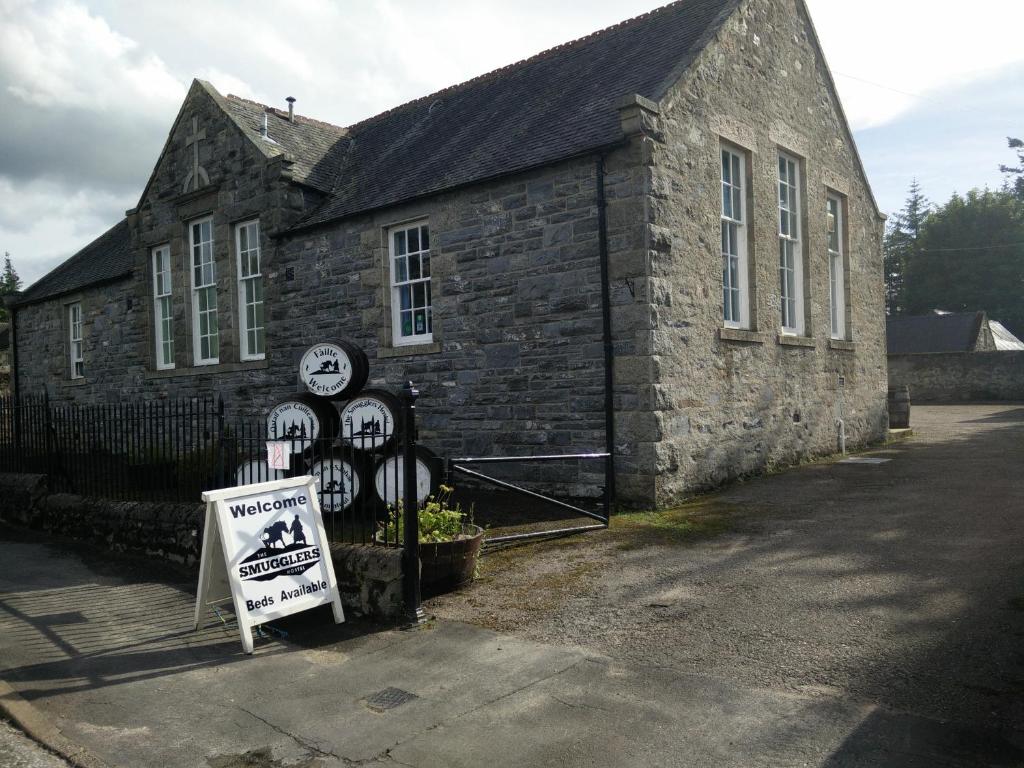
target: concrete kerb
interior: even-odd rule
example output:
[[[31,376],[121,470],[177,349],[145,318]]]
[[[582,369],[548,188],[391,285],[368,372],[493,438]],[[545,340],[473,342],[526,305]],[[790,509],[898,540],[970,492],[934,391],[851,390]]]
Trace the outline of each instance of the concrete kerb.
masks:
[[[40,710],[27,701],[7,683],[0,678],[0,714],[23,731],[32,739],[50,751],[56,754],[77,768],[119,768],[100,759],[84,748],[67,739]]]

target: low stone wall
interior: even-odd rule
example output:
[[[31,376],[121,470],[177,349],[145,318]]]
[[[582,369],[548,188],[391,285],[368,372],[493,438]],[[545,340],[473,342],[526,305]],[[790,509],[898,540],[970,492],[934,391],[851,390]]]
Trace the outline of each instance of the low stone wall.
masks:
[[[1024,401],[1024,352],[975,352],[971,353],[953,353],[894,355],[888,357],[890,387],[909,386],[912,403],[946,403],[976,401]]]
[[[46,475],[0,474],[0,519],[21,526],[43,531],[54,536],[92,544],[110,551],[160,558],[197,571],[201,555],[204,508],[202,504],[188,504],[110,501],[62,493],[49,494]],[[330,545],[344,607],[352,614],[389,622],[403,618],[401,549],[340,544]]]

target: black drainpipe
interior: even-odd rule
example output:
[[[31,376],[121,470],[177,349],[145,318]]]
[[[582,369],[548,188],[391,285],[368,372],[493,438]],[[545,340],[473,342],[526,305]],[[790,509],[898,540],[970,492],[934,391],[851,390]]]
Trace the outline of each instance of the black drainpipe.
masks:
[[[596,162],[596,176],[599,238],[599,254],[601,270],[603,334],[605,377],[605,451],[609,456],[605,463],[605,492],[606,512],[609,516],[616,497],[615,478],[614,377],[613,373],[614,357],[611,318],[611,300],[605,189],[605,154],[598,154]]]

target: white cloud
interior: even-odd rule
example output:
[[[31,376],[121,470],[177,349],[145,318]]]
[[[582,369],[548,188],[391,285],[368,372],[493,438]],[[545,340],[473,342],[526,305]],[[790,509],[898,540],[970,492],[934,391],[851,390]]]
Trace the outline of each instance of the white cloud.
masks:
[[[855,129],[879,126],[894,120],[926,99],[937,98],[938,92],[986,77],[1010,65],[1024,61],[1024,46],[1013,44],[1012,38],[998,35],[1001,24],[1012,27],[1020,20],[1020,0],[974,0],[967,9],[955,3],[930,0],[861,0],[855,3],[838,3],[833,0],[808,0],[813,18],[842,97],[845,108]],[[871,85],[843,76],[839,73],[877,84]]]
[[[66,258],[104,232],[123,217],[124,211],[136,203],[132,195],[111,193],[93,189],[84,189],[71,193],[63,186],[47,181],[15,183],[0,177],[0,251],[9,251],[14,264],[26,287]]]
[[[91,15],[84,5],[75,2],[36,3],[15,9],[18,13],[6,13],[0,31],[0,70],[4,75],[7,92],[24,103],[43,108],[72,107],[99,111],[123,108],[130,103],[132,112],[164,112],[182,98],[185,85],[172,76],[156,53],[142,49],[137,42],[114,31],[104,19]]]

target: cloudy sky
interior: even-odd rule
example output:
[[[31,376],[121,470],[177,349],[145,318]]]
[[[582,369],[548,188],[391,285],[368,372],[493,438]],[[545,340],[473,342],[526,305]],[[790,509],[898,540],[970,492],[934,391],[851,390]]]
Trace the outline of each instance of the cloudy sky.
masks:
[[[120,219],[136,202],[193,76],[209,80],[221,91],[285,107],[284,96],[296,96],[298,112],[344,126],[407,101],[662,5],[661,0],[590,0],[585,4],[529,0],[315,0],[268,1],[0,0],[0,86],[4,107],[0,124],[0,251],[9,251],[27,285]],[[946,200],[952,192],[1003,182],[997,166],[1014,158],[1005,147],[1006,136],[1024,134],[1024,46],[1019,45],[1019,0],[974,0],[967,18],[960,4],[922,0],[808,0],[881,205],[887,212],[900,209],[908,183],[916,176],[932,200]]]

